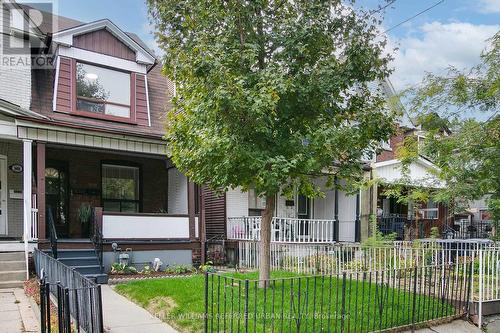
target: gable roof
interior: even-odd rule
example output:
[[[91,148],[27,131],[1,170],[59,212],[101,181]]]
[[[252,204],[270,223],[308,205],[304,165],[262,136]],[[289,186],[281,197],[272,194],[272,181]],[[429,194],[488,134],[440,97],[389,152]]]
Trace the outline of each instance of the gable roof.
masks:
[[[154,54],[152,54],[119,28],[112,22],[108,18],[65,29],[57,32],[53,34],[53,40],[54,42],[72,46],[73,44],[73,37],[84,34],[103,29],[107,30],[132,50],[136,52],[136,62],[152,65],[156,60]]]
[[[108,22],[104,28],[113,26],[113,28],[107,29],[118,38],[123,41],[127,40],[130,43],[136,45],[134,46],[147,54],[149,59],[156,60],[156,57],[154,51],[146,45],[142,39],[134,33],[130,32],[126,32],[122,30],[111,21],[108,19],[103,19],[88,23],[83,22],[63,16],[37,9],[39,10],[43,17],[42,24],[38,27],[42,33],[55,35],[61,33],[61,34],[66,33],[72,29],[81,29],[87,26],[88,32],[94,31],[89,26],[98,22],[106,21]],[[26,4],[19,4],[17,5],[25,11],[33,8]]]

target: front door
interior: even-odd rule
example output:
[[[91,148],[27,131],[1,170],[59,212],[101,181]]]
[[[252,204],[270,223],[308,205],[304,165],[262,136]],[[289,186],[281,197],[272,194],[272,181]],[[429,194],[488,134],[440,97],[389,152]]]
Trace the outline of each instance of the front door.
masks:
[[[8,230],[7,229],[7,171],[7,160],[5,156],[0,156],[0,235],[7,235]]]
[[[47,164],[45,171],[46,191],[46,198],[47,216],[49,220],[51,215],[52,216],[58,239],[59,238],[67,238],[69,234],[68,197],[68,179],[67,164],[60,162],[51,162]],[[49,221],[47,221],[47,227],[49,227]],[[49,212],[50,209],[51,214]]]
[[[301,194],[299,194],[298,197],[297,216],[299,220],[299,235],[306,236],[304,235],[309,235],[309,221],[308,221],[311,217],[311,199]]]

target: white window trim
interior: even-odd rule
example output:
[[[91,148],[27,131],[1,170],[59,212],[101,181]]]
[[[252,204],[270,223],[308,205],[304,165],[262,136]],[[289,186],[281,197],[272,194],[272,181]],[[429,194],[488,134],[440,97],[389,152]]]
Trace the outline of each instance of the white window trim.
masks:
[[[56,70],[55,74],[54,87],[53,92],[54,90],[53,97],[53,111],[57,111],[57,99],[58,85],[58,81],[60,69],[60,58],[61,57],[57,56],[56,65]]]
[[[148,122],[148,126],[152,127],[151,126],[151,122],[150,105],[149,100],[148,83],[148,79],[147,75],[144,75],[145,83],[146,100],[147,106]],[[137,105],[137,98],[135,98],[136,103]],[[137,106],[136,108],[136,113],[137,111]]]
[[[82,61],[104,66],[114,68],[125,71],[134,72],[146,75],[147,70],[146,65],[136,63],[136,62],[107,55],[82,49],[71,47],[60,46],[58,49],[58,55],[67,57]]]

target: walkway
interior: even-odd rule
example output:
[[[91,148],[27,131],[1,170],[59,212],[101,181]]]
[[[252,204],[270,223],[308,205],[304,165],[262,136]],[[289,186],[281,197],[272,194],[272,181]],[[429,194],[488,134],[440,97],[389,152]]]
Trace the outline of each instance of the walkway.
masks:
[[[439,325],[428,328],[421,329],[414,331],[417,333],[483,333],[478,327],[466,321],[462,320],[456,320],[450,323]],[[404,333],[411,332],[412,331],[407,331]]]
[[[103,318],[105,330],[111,333],[176,333],[177,331],[173,328],[152,315],[146,310],[140,307],[117,293],[108,285],[102,285]]]
[[[24,293],[23,289],[19,288],[15,288],[13,289],[0,289],[0,310],[1,326],[0,331],[3,333],[36,332],[40,330],[38,321],[32,308],[29,300]]]

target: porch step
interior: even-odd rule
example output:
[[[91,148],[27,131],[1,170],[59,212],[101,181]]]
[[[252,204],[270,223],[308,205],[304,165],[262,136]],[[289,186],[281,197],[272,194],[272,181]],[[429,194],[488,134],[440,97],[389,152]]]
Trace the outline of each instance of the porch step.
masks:
[[[58,249],[57,254],[58,259],[72,258],[85,257],[96,257],[96,254],[94,249]]]
[[[1,261],[0,264],[0,272],[12,271],[19,270],[23,270],[26,268],[25,265],[25,261],[21,261],[23,260],[19,261]]]
[[[0,252],[0,289],[5,288],[23,287],[23,282],[26,278],[25,256],[24,252]]]
[[[68,266],[76,266],[80,265],[84,266],[93,265],[99,265],[98,260],[96,256],[92,256],[72,257],[63,258],[59,258],[59,260],[63,263]]]
[[[0,281],[8,281],[17,280],[24,281],[26,277],[26,271],[24,270],[11,270],[13,271],[8,271],[0,272]]]
[[[83,275],[98,274],[102,273],[99,265],[93,265],[83,266],[79,265],[77,266],[70,266],[73,268],[77,271]]]
[[[24,283],[22,280],[13,280],[11,281],[0,281],[0,289],[15,288],[22,288]]]
[[[24,261],[25,257],[25,256],[24,252],[0,252],[0,264],[6,261]]]
[[[101,274],[86,274],[85,276],[91,280],[92,280],[99,284],[107,284],[108,282],[108,275],[104,273],[99,273]]]
[[[107,275],[102,272],[97,255],[94,249],[82,248],[84,249],[58,249],[58,260],[86,277],[99,283],[107,283]]]

